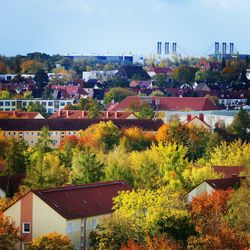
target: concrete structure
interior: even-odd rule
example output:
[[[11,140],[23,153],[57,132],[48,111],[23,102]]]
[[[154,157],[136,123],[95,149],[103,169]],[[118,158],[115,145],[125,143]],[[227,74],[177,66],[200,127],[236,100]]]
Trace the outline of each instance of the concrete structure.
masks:
[[[91,231],[95,231],[98,224],[101,224],[101,218],[111,215],[113,204],[113,198],[117,195],[119,191],[127,191],[131,189],[125,181],[113,181],[112,182],[94,183],[86,184],[39,190],[32,190],[26,194],[4,211],[4,214],[10,217],[16,224],[21,229],[20,233],[24,240],[24,241],[16,247],[19,249],[25,249],[25,243],[44,234],[52,232],[57,232],[68,236],[72,241],[76,249],[79,250],[87,249],[89,245],[89,235]]]
[[[0,99],[0,110],[9,111],[19,110],[29,105],[29,103],[34,102],[32,103],[37,102],[46,108],[46,112],[49,113],[53,113],[61,109],[65,108],[66,105],[72,104],[74,103],[74,99],[55,100],[47,99]]]

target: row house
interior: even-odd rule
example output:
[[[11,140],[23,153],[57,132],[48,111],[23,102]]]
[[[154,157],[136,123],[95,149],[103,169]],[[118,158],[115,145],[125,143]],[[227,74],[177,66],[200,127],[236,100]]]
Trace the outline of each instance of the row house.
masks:
[[[32,102],[34,103],[37,102],[41,105],[46,108],[46,112],[49,113],[53,113],[61,109],[64,109],[66,105],[69,105],[74,103],[74,99],[61,100],[45,99],[0,99],[0,110],[6,111],[10,111],[19,110],[26,107]]]
[[[50,131],[50,138],[52,141],[52,147],[56,148],[63,142],[66,136],[77,135],[78,131],[87,129],[90,125],[96,124],[100,122],[106,122],[109,120],[111,120],[120,130],[132,127],[136,127],[140,128],[145,131],[156,132],[163,124],[163,120],[133,119],[74,119],[0,119],[0,130],[2,130],[7,138],[14,138],[17,140],[25,140],[30,147],[35,146],[39,138],[40,132],[43,127],[47,127]]]

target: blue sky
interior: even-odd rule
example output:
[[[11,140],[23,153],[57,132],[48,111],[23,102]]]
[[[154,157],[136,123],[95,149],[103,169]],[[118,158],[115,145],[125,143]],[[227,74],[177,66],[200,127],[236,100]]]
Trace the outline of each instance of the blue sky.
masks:
[[[1,19],[0,40],[0,54],[7,55],[25,54],[31,52],[38,51],[53,54],[76,53],[80,54],[97,53],[129,53],[149,55],[156,52],[156,45],[157,41],[177,42],[183,55],[205,55],[210,52],[215,41],[235,42],[237,50],[242,53],[250,53],[250,37],[249,26],[250,0],[0,0]]]

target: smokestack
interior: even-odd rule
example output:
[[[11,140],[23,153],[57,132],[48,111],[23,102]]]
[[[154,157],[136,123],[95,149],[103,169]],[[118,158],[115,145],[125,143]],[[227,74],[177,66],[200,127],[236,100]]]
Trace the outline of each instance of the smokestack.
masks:
[[[175,42],[173,43],[172,44],[172,54],[176,54],[177,50],[177,43]]]
[[[219,53],[219,42],[215,42],[215,55],[218,55]]]
[[[224,42],[222,44],[222,53],[224,56],[227,52],[227,44],[228,43]]]
[[[157,53],[159,56],[162,52],[161,48],[162,44],[163,43],[159,42],[157,44]]]
[[[234,43],[231,42],[230,45],[230,54],[234,54]]]
[[[169,42],[165,42],[165,54],[169,54]]]
[[[162,42],[159,42],[159,54],[162,54]]]

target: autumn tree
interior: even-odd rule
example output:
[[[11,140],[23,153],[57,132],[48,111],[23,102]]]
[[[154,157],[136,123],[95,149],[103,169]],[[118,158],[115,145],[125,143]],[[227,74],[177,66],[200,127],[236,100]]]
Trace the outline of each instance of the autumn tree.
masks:
[[[135,103],[131,104],[130,109],[133,113],[135,113],[136,116],[141,119],[152,119],[154,116],[154,112],[153,108],[147,103],[145,102],[141,102],[139,103]]]
[[[184,65],[182,65],[177,67],[172,71],[171,77],[175,80],[179,82],[189,83],[194,81],[195,75],[195,74],[197,70],[196,68]]]
[[[18,235],[18,229],[14,223],[0,211],[0,249],[7,250],[11,250],[15,249],[15,245],[20,239]]]
[[[72,169],[70,175],[70,179],[71,183],[76,184],[88,183],[93,182],[97,182],[101,180],[104,174],[103,171],[103,163],[97,160],[95,153],[91,152],[91,150],[87,148],[83,151],[80,150],[76,148],[73,153]]]
[[[11,97],[11,93],[10,95],[9,91],[5,90],[1,90],[0,93],[0,99],[10,99]]]
[[[115,102],[119,102],[123,100],[125,97],[130,96],[134,96],[135,94],[134,92],[124,88],[118,87],[117,88],[113,88],[111,89],[106,93],[104,98],[104,102],[106,105],[110,103],[114,100]]]
[[[43,69],[43,64],[37,61],[33,60],[25,60],[21,65],[21,73],[24,74],[36,74],[39,70]]]
[[[39,236],[38,238],[34,238],[32,241],[27,244],[26,249],[29,250],[39,250],[43,249],[63,250],[74,250],[74,246],[70,239],[65,235],[60,234],[56,232],[52,232],[47,234]]]

